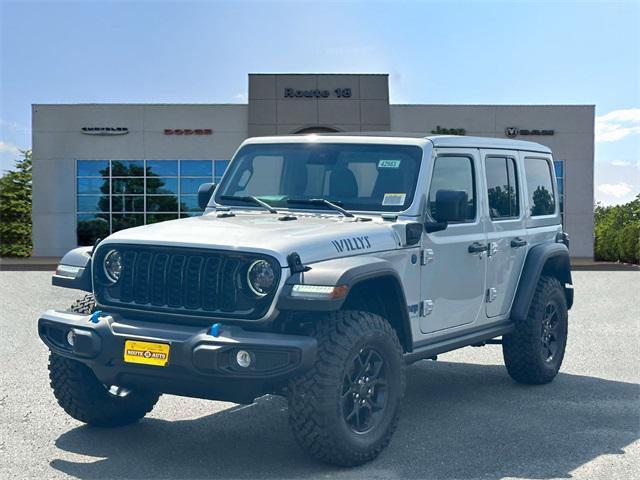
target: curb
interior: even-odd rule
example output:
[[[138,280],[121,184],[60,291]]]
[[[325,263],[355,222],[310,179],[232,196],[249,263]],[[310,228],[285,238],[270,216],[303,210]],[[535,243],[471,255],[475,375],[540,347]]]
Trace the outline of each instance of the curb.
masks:
[[[6,257],[4,258],[0,258],[0,271],[55,271],[59,262],[60,258],[56,257],[36,257],[20,258]]]
[[[640,266],[638,265],[619,263],[596,262],[589,264],[571,264],[571,271],[640,271]]]
[[[0,264],[0,271],[49,271],[53,272],[57,269],[57,265],[49,265],[41,264],[37,265],[19,264],[12,264],[8,265],[4,264]]]

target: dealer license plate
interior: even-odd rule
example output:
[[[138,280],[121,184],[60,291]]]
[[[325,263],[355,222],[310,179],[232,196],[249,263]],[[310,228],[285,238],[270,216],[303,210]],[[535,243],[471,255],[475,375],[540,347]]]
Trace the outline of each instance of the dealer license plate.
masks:
[[[124,350],[124,362],[131,363],[144,364],[165,367],[167,364],[169,359],[170,345],[166,344],[129,340],[126,340]]]

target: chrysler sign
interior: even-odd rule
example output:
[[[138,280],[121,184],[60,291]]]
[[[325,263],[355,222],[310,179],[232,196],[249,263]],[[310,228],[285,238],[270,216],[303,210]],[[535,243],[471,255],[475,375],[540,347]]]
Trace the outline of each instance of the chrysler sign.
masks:
[[[128,127],[82,127],[81,130],[82,134],[93,135],[105,136],[122,135],[130,133]]]

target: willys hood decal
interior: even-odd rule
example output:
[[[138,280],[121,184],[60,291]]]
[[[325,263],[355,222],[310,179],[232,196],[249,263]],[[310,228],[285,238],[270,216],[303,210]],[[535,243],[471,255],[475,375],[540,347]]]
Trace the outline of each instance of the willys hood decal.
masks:
[[[298,253],[304,263],[313,263],[322,260],[395,249],[400,246],[400,236],[394,231],[393,224],[377,219],[370,221],[359,221],[334,215],[297,215],[297,220],[281,221],[282,215],[265,213],[241,212],[232,217],[219,218],[215,212],[202,216],[170,221],[124,230],[113,234],[101,243],[128,243],[193,247],[262,253],[274,256],[285,267],[287,263],[286,257],[294,251]]]

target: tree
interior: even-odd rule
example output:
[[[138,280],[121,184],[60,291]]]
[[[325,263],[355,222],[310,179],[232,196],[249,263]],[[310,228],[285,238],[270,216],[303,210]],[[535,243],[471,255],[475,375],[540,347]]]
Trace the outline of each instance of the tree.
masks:
[[[27,257],[31,255],[32,247],[32,221],[31,217],[32,207],[32,154],[31,150],[20,151],[23,158],[16,160],[14,169],[6,172],[0,179],[0,256],[21,257]]]
[[[597,204],[595,208],[595,256],[597,260],[616,261],[635,263],[640,263],[640,193],[635,199],[625,205],[604,206]]]
[[[517,196],[514,187],[509,185],[497,186],[488,189],[488,197],[492,218],[501,217],[517,216]]]
[[[534,192],[532,197],[533,201],[533,205],[531,207],[531,216],[553,214],[555,207],[553,196],[551,194],[544,186],[538,186]]]

